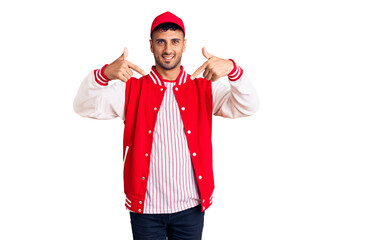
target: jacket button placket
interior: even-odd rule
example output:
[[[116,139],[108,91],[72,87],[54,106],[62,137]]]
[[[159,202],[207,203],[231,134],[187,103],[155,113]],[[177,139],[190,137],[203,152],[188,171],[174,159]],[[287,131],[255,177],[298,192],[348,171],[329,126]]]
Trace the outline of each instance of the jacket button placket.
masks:
[[[142,212],[142,207],[143,209],[142,203],[144,203],[140,200],[138,203],[141,205],[138,207],[141,207],[137,210],[140,212]]]

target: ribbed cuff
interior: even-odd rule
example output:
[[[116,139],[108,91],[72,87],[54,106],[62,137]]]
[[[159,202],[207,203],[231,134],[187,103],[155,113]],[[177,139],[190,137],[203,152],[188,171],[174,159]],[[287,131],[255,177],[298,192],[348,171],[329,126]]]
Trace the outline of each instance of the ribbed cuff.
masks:
[[[101,69],[98,69],[94,70],[95,81],[99,84],[103,86],[107,86],[109,81],[111,80],[109,79],[105,76],[104,71],[105,67],[109,64],[105,64]]]
[[[234,66],[233,70],[228,74],[228,77],[230,81],[235,81],[239,79],[240,79],[243,74],[243,69],[237,65],[234,61],[235,60],[229,59],[230,60],[233,62]]]

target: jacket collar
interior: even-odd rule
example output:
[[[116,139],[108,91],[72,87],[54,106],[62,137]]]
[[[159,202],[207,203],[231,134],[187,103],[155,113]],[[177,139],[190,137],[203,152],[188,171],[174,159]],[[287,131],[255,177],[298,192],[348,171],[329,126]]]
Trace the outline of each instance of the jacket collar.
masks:
[[[152,80],[154,83],[154,84],[165,87],[163,79],[157,71],[155,67],[156,66],[153,66],[149,75]],[[182,65],[180,73],[177,78],[176,81],[175,85],[181,85],[187,82],[188,75],[184,69]]]

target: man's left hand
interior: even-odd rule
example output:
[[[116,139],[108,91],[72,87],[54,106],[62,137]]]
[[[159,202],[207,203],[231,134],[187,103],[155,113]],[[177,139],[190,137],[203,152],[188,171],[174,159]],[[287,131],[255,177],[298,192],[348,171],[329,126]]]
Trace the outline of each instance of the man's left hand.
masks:
[[[194,72],[191,76],[192,80],[196,78],[200,73],[204,72],[203,77],[208,80],[215,81],[222,77],[226,76],[233,70],[234,66],[233,62],[230,60],[220,58],[210,54],[207,52],[205,47],[203,47],[202,52],[207,61]]]

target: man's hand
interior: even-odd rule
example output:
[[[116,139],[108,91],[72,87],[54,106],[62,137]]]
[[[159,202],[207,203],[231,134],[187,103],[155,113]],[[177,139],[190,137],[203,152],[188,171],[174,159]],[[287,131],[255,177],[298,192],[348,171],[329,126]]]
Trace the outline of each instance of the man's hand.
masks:
[[[207,61],[201,66],[191,75],[191,80],[195,79],[198,75],[204,71],[203,76],[205,78],[208,80],[215,81],[224,76],[226,76],[233,70],[234,66],[233,62],[231,60],[223,59],[220,58],[212,55],[207,52],[205,47],[203,47],[202,52]]]
[[[139,73],[144,76],[146,73],[136,65],[126,60],[126,59],[128,55],[128,50],[125,46],[123,54],[117,59],[113,62],[105,67],[104,72],[107,78],[111,80],[115,79],[119,79],[124,82],[126,82],[131,78],[133,74],[133,70]]]

